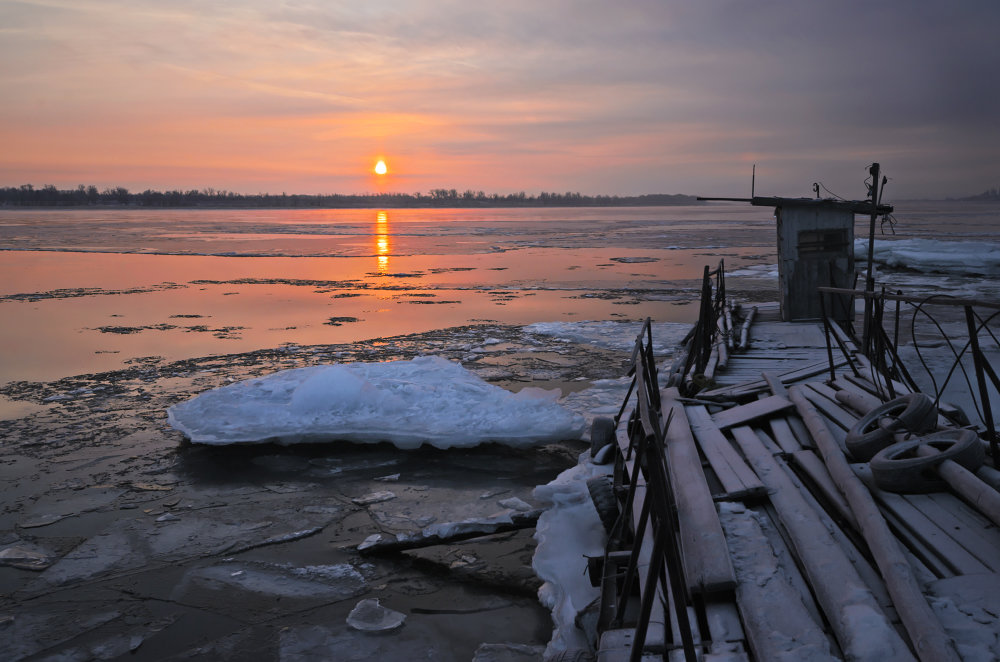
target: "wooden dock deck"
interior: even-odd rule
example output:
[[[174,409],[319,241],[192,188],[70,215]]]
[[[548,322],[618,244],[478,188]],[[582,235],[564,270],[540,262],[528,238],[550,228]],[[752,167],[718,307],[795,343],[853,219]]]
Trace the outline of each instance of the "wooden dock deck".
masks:
[[[1000,510],[996,510],[1000,480],[991,460],[970,475],[980,491],[961,494],[947,486],[922,493],[894,493],[878,487],[867,462],[858,462],[844,445],[849,432],[866,412],[888,399],[882,379],[846,336],[828,342],[823,323],[780,323],[776,307],[759,306],[746,351],[732,354],[707,387],[687,399],[675,387],[658,389],[659,408],[654,421],[642,421],[641,406],[617,427],[616,493],[625,505],[620,529],[613,530],[603,569],[603,591],[616,590],[616,601],[604,596],[598,660],[873,660],[1000,660]],[[658,504],[646,505],[652,491],[646,456],[636,446],[637,437],[656,437],[655,427],[660,425],[669,494],[657,519]],[[676,566],[656,575],[655,555]],[[893,383],[895,395],[909,391],[901,384]],[[951,426],[939,415],[939,430]]]

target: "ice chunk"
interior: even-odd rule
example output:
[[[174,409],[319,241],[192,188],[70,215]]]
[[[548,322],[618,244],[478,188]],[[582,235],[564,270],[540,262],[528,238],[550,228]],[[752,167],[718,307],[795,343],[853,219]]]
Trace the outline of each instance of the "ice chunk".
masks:
[[[352,502],[358,505],[369,505],[384,502],[396,498],[396,495],[390,491],[377,491],[352,499]]]
[[[32,545],[21,544],[8,547],[0,551],[0,565],[5,565],[21,569],[36,570],[43,570],[51,565],[53,561],[53,557],[45,551]]]
[[[401,448],[416,448],[425,442],[439,448],[474,446],[489,440],[519,447],[581,436],[584,419],[536,392],[514,393],[488,383],[456,364],[439,357],[428,356],[406,361],[318,366],[289,370],[212,390],[168,408],[168,422],[196,443],[219,444],[275,441],[289,443],[341,440],[364,443],[391,442]]]
[[[380,606],[378,599],[369,598],[360,601],[349,614],[347,618],[347,624],[358,630],[367,631],[387,631],[400,627],[406,619],[405,614]]]
[[[188,589],[189,584],[193,583],[212,589],[231,591],[233,588],[252,593],[288,598],[338,600],[356,596],[367,590],[367,584],[362,575],[352,566],[348,564],[297,567],[280,564],[242,564],[223,564],[195,569],[189,572],[178,589],[179,594],[184,594]]]

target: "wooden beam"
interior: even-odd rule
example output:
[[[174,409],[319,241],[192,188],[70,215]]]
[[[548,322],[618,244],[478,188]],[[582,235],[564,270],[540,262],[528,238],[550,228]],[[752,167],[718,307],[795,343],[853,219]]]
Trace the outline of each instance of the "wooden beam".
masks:
[[[816,443],[835,483],[850,505],[860,526],[863,535],[885,581],[894,605],[920,659],[928,661],[960,661],[950,638],[925,598],[910,566],[868,491],[850,468],[840,447],[834,440],[828,428],[801,391],[802,387],[792,387],[789,394]]]
[[[714,502],[703,471],[697,448],[683,405],[677,400],[679,393],[676,388],[669,388],[662,393],[662,411],[665,418],[673,414],[665,439],[666,462],[675,496],[680,533],[680,541],[684,559],[684,568],[689,590],[708,593],[732,590],[735,585],[735,575]]]
[[[786,398],[779,396],[770,396],[765,398],[743,405],[724,410],[712,416],[713,421],[720,429],[744,424],[750,421],[764,417],[792,408],[794,404]]]

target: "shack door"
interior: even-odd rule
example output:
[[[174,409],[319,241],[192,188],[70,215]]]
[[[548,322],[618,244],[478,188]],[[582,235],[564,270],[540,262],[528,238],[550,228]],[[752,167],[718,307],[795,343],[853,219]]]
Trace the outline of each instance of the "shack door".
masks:
[[[853,233],[854,223],[854,212],[815,206],[793,206],[777,207],[778,252],[781,313],[784,321],[814,320],[822,317],[824,305],[817,290],[821,285],[852,289],[854,282]],[[850,298],[841,296],[833,297],[827,296],[825,301],[826,315],[840,321],[849,321],[854,317]]]

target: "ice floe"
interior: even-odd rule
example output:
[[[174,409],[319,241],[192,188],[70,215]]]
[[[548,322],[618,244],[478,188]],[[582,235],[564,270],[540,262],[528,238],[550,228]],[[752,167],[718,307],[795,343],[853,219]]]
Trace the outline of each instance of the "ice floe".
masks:
[[[875,240],[874,259],[879,264],[894,268],[908,269],[928,273],[938,273],[968,275],[1000,275],[1000,245],[983,242],[942,241],[927,239],[907,239],[903,240]],[[868,243],[867,239],[855,239],[855,260],[867,260]]]
[[[251,443],[272,441],[283,444],[339,440],[363,443],[388,441],[403,449],[415,448],[425,443],[439,448],[466,447],[492,441],[520,447],[581,436],[584,420],[556,403],[550,393],[530,388],[514,393],[488,383],[456,363],[438,357],[426,356],[407,361],[339,364],[293,369],[208,391],[168,409],[168,422],[196,443],[211,444]]]
[[[589,344],[600,348],[627,352],[631,352],[643,324],[636,322],[629,323],[610,321],[583,321],[581,322],[543,322],[531,324],[524,327],[526,333],[559,338],[565,341]],[[666,322],[652,324],[653,348],[656,357],[667,357],[674,351],[691,328],[691,324]]]

